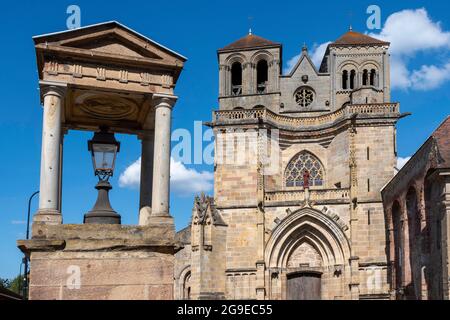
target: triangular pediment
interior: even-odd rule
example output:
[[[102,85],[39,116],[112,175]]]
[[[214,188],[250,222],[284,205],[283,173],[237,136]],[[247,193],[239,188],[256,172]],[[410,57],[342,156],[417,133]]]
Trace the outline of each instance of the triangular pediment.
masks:
[[[147,47],[142,47],[141,44],[131,40],[114,31],[109,33],[95,36],[87,39],[63,41],[59,44],[63,46],[110,54],[114,54],[132,57],[148,58],[155,59],[163,59],[162,55],[158,55],[159,51],[157,48]]]
[[[104,56],[123,60],[146,61],[159,61],[159,63],[170,65],[177,65],[187,60],[183,56],[140,34],[117,22],[108,22],[99,24],[61,32],[34,37],[36,48],[42,50],[63,51],[67,56],[72,52],[77,55],[88,55],[94,53],[98,56]]]
[[[306,52],[303,52],[300,57],[296,64],[292,69],[289,75],[291,77],[295,75],[298,72],[304,73],[312,75],[317,75],[318,73],[316,68],[309,56]]]

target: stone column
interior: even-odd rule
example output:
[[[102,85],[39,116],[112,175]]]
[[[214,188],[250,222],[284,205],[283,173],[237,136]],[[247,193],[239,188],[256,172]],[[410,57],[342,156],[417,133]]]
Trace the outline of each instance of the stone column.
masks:
[[[61,134],[60,147],[60,156],[59,175],[59,200],[58,208],[59,212],[62,212],[62,189],[63,179],[62,181],[63,175],[63,154],[64,140],[65,130],[63,129]]]
[[[242,94],[251,94],[256,93],[256,80],[254,80],[254,74],[256,70],[254,64],[249,62],[246,62],[242,64]]]
[[[170,95],[158,94],[153,95],[154,102],[155,114],[154,154],[153,179],[152,215],[150,220],[155,223],[169,223],[173,224],[173,219],[170,215],[169,210],[170,175],[171,119],[172,108],[178,98]]]
[[[221,64],[219,67],[219,97],[225,96],[226,94],[226,82],[227,70],[227,66]]]
[[[153,186],[154,146],[154,132],[149,132],[144,133],[140,138],[142,143],[141,156],[141,165],[140,188],[140,198],[139,225],[148,225],[152,210],[152,190]]]
[[[41,82],[41,93],[43,97],[43,110],[44,108],[42,135],[41,163],[40,180],[40,192],[39,209],[34,218],[34,222],[40,222],[52,224],[58,224],[62,223],[62,217],[60,209],[60,184],[61,168],[62,132],[61,128],[64,103],[65,86],[54,83]]]

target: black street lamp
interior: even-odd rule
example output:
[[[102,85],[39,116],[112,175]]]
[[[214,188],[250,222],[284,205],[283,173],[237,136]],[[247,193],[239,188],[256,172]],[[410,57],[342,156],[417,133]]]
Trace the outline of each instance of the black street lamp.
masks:
[[[99,177],[99,181],[95,188],[98,190],[98,197],[93,209],[84,216],[84,224],[121,224],[121,218],[119,214],[111,208],[108,194],[112,187],[108,180],[113,176],[115,162],[117,154],[120,150],[120,143],[115,138],[113,133],[109,133],[107,127],[101,127],[100,132],[96,132],[92,140],[88,141],[88,149],[91,153],[95,175]]]

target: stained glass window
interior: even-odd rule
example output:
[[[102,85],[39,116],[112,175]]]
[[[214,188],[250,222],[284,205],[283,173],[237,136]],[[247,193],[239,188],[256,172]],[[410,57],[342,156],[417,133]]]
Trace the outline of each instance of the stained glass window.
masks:
[[[287,187],[302,187],[304,183],[304,176],[305,172],[309,172],[309,182],[310,186],[322,186],[324,183],[324,171],[323,167],[321,163],[315,156],[308,152],[304,151],[295,156],[288,164],[285,173],[285,182]]]

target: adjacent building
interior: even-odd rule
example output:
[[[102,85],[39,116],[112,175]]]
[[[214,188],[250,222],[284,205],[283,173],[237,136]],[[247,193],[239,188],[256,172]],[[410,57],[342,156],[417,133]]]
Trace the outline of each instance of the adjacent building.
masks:
[[[387,237],[387,254],[390,267],[389,281],[397,299],[449,299],[449,272],[448,261],[450,250],[448,245],[449,241],[450,221],[448,217],[450,213],[450,116],[444,121],[419,149],[393,179],[383,188],[382,193],[384,202]]]

